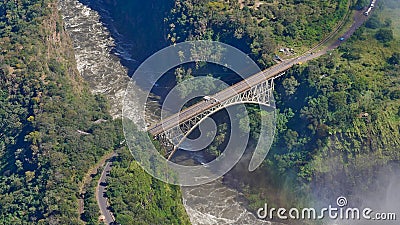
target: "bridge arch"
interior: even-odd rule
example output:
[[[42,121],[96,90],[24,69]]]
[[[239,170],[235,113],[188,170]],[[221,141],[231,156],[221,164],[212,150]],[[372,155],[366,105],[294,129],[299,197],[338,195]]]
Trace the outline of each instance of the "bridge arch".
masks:
[[[269,79],[254,86],[249,89],[230,98],[222,102],[219,102],[212,107],[185,121],[180,122],[179,124],[171,128],[166,130],[159,134],[155,136],[155,139],[159,140],[164,147],[167,148],[167,156],[168,160],[170,160],[179,147],[187,138],[201,123],[214,114],[222,110],[238,104],[255,104],[262,105],[268,107],[275,108],[275,102],[273,96],[273,90],[274,86],[273,79]]]

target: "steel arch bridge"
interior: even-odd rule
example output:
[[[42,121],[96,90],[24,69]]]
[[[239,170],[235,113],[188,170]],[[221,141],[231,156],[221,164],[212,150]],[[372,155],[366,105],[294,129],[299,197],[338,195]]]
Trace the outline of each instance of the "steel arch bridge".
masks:
[[[221,91],[215,95],[210,97],[210,100],[199,103],[161,121],[147,130],[153,135],[155,139],[159,141],[163,147],[167,149],[167,157],[169,161],[178,149],[178,148],[187,137],[191,133],[207,118],[221,110],[234,105],[243,104],[257,104],[269,107],[275,107],[275,104],[273,96],[274,84],[274,79],[284,74],[283,72],[278,75],[249,87],[242,92],[238,92],[231,96],[222,100],[219,99]],[[189,116],[185,116],[185,114],[189,114]]]

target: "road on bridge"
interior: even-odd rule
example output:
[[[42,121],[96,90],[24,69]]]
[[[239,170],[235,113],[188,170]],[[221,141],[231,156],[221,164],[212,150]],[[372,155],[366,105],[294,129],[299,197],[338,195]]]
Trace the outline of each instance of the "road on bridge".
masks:
[[[343,36],[344,40],[337,40],[323,49],[316,52],[310,50],[304,54],[296,58],[286,60],[244,80],[226,89],[219,92],[212,96],[210,101],[202,101],[187,108],[179,113],[173,115],[153,125],[147,129],[153,136],[157,135],[176,126],[185,121],[218,104],[233,97],[238,93],[245,91],[255,85],[275,77],[297,64],[306,62],[319,57],[336,48],[343,42],[346,40],[365,22],[368,17],[363,14],[363,11],[357,11],[354,16],[352,25]],[[330,35],[330,37],[319,44],[320,47],[330,42],[335,35]]]

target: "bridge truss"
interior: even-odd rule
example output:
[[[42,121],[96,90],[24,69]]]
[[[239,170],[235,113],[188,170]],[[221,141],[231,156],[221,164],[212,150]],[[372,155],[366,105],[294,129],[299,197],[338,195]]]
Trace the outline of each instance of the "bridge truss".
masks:
[[[254,86],[225,100],[221,101],[212,97],[210,101],[212,106],[184,121],[180,121],[177,125],[165,130],[158,134],[154,135],[154,138],[159,141],[166,150],[168,160],[170,160],[178,148],[191,132],[192,132],[208,117],[225,108],[239,104],[258,104],[270,107],[275,107],[275,104],[273,96],[274,84],[274,79],[284,74],[284,73],[279,74],[279,75],[262,82],[261,82]]]

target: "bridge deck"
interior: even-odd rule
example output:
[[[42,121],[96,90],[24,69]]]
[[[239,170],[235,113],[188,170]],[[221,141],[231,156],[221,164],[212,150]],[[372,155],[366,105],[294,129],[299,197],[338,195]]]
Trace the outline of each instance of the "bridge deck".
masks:
[[[219,92],[212,96],[210,101],[202,101],[192,106],[185,109],[179,113],[173,115],[159,122],[148,128],[148,131],[153,135],[157,135],[168,129],[172,128],[206,110],[218,104],[233,97],[239,93],[241,93],[260,83],[275,77],[281,73],[292,67],[294,63],[296,63],[297,59],[293,59],[291,60],[285,61],[280,64],[274,66],[269,68],[246,79],[226,89]]]

